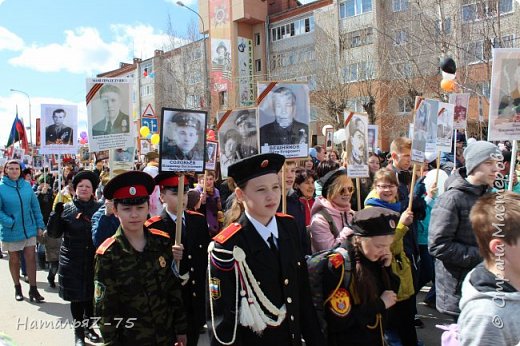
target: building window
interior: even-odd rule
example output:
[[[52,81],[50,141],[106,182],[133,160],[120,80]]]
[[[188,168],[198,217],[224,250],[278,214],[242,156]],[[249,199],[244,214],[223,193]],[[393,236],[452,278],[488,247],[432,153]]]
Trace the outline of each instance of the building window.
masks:
[[[407,10],[409,5],[409,1],[407,0],[392,0],[392,8],[393,12],[400,12],[405,11]]]
[[[488,98],[490,98],[490,85],[488,81],[483,82],[477,83],[477,89],[480,93],[481,94]]]
[[[149,96],[153,94],[154,90],[153,84],[147,84],[149,85],[145,85],[141,86],[141,92],[140,90],[141,97],[144,97]]]
[[[271,39],[273,42],[275,41],[300,35],[314,31],[314,18],[315,17],[311,16],[306,18],[296,20],[292,22],[277,26],[271,29]]]
[[[257,72],[261,72],[261,59],[256,59],[255,62],[255,71]]]
[[[401,113],[409,113],[413,110],[413,106],[414,102],[410,97],[400,97],[402,98],[398,98],[398,112]]]
[[[373,28],[369,27],[361,30],[357,30],[352,32],[347,33],[344,37],[341,43],[341,50],[345,49],[358,47],[374,43],[373,42]]]
[[[359,15],[373,11],[372,10],[372,0],[346,0],[340,4],[340,18],[342,19]]]
[[[346,108],[348,111],[359,112],[365,112],[363,105],[368,103],[370,99],[370,98],[366,96],[361,96],[363,97],[357,97],[346,101]]]
[[[514,35],[507,35],[502,37],[501,42],[500,41],[498,38],[494,38],[493,41],[493,48],[514,48]]]
[[[142,77],[146,77],[150,75],[153,71],[153,66],[151,61],[143,63],[142,63],[140,67],[141,71],[141,75]]]
[[[345,83],[373,79],[374,75],[373,63],[364,61],[348,65],[343,68],[343,79]]]
[[[442,23],[444,28],[444,34],[448,35],[451,34],[451,29],[452,31],[451,24],[451,19],[450,17],[446,17]],[[436,20],[435,23],[435,28],[436,34],[438,37],[441,33],[441,22],[440,20]]]
[[[255,33],[254,36],[255,45],[258,46],[261,44],[260,34],[259,33]]]
[[[513,11],[513,6],[512,1],[514,0],[484,0],[480,1],[476,0],[463,0],[462,7],[462,18],[463,22],[471,22],[477,20],[481,20],[486,18],[491,17],[496,15],[497,5],[497,1],[498,1],[498,9],[500,14],[509,13]]]
[[[402,45],[406,44],[408,40],[407,36],[407,32],[404,30],[399,30],[395,32],[394,45]]]
[[[484,61],[484,42],[482,41],[476,41],[474,42],[470,42],[464,45],[464,50],[463,54],[465,63],[468,64],[479,63]]]

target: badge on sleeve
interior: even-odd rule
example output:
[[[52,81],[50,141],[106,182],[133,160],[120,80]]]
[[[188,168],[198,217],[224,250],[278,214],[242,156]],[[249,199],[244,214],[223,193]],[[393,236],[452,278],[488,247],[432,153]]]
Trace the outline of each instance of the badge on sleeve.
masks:
[[[158,259],[159,263],[161,267],[161,268],[165,268],[166,266],[166,261],[164,257],[162,256],[161,255]]]
[[[330,309],[336,316],[343,317],[347,316],[351,309],[351,301],[350,296],[348,292],[345,288],[339,288],[334,294],[330,300]]]
[[[209,284],[209,289],[212,299],[215,300],[219,299],[221,296],[220,283],[220,279],[216,278],[211,278]]]
[[[102,283],[96,280],[94,283],[95,285],[95,293],[94,291],[95,298],[95,302],[97,302],[101,301],[104,297],[105,292],[106,290],[106,286]]]

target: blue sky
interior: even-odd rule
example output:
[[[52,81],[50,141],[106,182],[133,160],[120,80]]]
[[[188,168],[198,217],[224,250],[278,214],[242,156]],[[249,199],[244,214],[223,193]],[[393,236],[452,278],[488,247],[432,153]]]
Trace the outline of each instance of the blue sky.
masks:
[[[35,119],[39,116],[41,104],[77,104],[80,118],[80,130],[86,129],[85,78],[93,77],[98,73],[118,68],[120,62],[131,62],[133,57],[146,58],[151,57],[155,49],[169,50],[172,46],[172,37],[169,33],[169,19],[173,23],[174,37],[185,36],[188,26],[197,24],[196,15],[175,4],[176,0],[92,0],[82,1],[60,0],[0,0],[0,78],[0,133],[0,147],[6,144],[11,125],[18,105],[19,114],[27,125],[29,120],[27,97],[19,93],[10,92],[10,89],[17,89],[30,94],[32,107],[33,137],[35,137]],[[197,0],[185,0],[184,3],[196,10]]]

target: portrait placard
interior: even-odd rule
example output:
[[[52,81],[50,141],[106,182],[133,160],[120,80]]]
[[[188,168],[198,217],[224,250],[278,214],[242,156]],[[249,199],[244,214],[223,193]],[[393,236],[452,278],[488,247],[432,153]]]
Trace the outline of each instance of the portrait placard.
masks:
[[[454,104],[448,103],[439,102],[438,106],[437,129],[437,151],[446,152],[450,152],[451,150],[453,134],[454,122],[454,110],[456,106]]]
[[[347,148],[347,173],[349,177],[356,178],[369,177],[368,158],[368,116],[365,114],[344,111],[345,121],[345,128]]]
[[[45,154],[51,154],[55,153],[66,154],[72,154],[76,153],[78,149],[77,114],[77,105],[41,104],[40,137],[41,141],[40,153]]]
[[[491,83],[491,92],[489,112],[488,141],[511,140],[516,140],[520,139],[520,48],[501,48],[499,49],[493,49],[493,61]]]
[[[258,110],[259,115],[260,153],[278,153],[283,155],[287,158],[303,158],[308,156],[310,111],[309,94],[309,86],[305,83],[288,83],[266,82],[257,82],[259,103]]]
[[[376,149],[377,147],[378,149],[378,133],[379,127],[380,126],[371,124],[372,125],[368,125],[368,147],[370,152],[374,153]]]
[[[129,114],[132,109],[131,102],[131,87],[132,79],[124,78],[96,78],[87,80],[86,84],[87,94],[86,98],[89,142],[89,147],[91,151],[96,151],[119,148],[126,148],[135,146],[134,142],[136,137],[135,132],[135,126]]]
[[[436,152],[437,143],[437,125],[438,101],[431,99],[424,99],[420,97],[416,97],[416,102],[412,141],[412,161],[423,164],[426,152]]]
[[[258,138],[257,115],[257,108],[253,107],[241,108],[225,112],[218,112],[217,117],[218,124],[217,126],[219,145],[220,168],[222,177],[227,177],[227,170],[230,165],[238,160],[258,154]]]
[[[326,128],[325,131],[325,140],[326,150],[328,151],[332,151],[333,149],[334,144],[333,140],[334,128]]]
[[[125,172],[130,171],[134,169],[135,147],[126,148],[109,149],[109,157],[110,177],[113,177]]]
[[[469,107],[470,95],[469,93],[462,93],[458,94],[449,94],[449,103],[454,105],[454,117],[453,128],[458,129],[467,129],[467,112]]]
[[[211,141],[207,140],[206,143],[206,155],[205,160],[206,158],[205,169],[208,170],[214,170],[216,169],[216,165],[218,150],[218,142],[214,141]]]
[[[206,121],[207,113],[202,111],[168,108],[162,108],[162,115],[160,151],[160,171],[189,172],[193,172],[202,173],[204,170]]]

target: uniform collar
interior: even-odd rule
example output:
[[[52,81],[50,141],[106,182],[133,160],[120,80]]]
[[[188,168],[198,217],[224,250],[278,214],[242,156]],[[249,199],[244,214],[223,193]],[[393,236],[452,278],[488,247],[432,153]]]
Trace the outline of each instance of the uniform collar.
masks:
[[[278,238],[278,229],[276,219],[277,218],[273,216],[273,217],[269,223],[265,226],[261,223],[255,219],[246,211],[245,210],[245,214],[249,220],[253,225],[259,234],[266,243],[268,246],[269,244],[267,240],[272,234],[273,234],[275,238]]]
[[[173,221],[175,224],[177,217],[177,215],[172,213],[166,208],[164,208],[165,211],[170,217]],[[183,223],[184,224],[185,222],[185,216],[184,211],[182,215]]]

